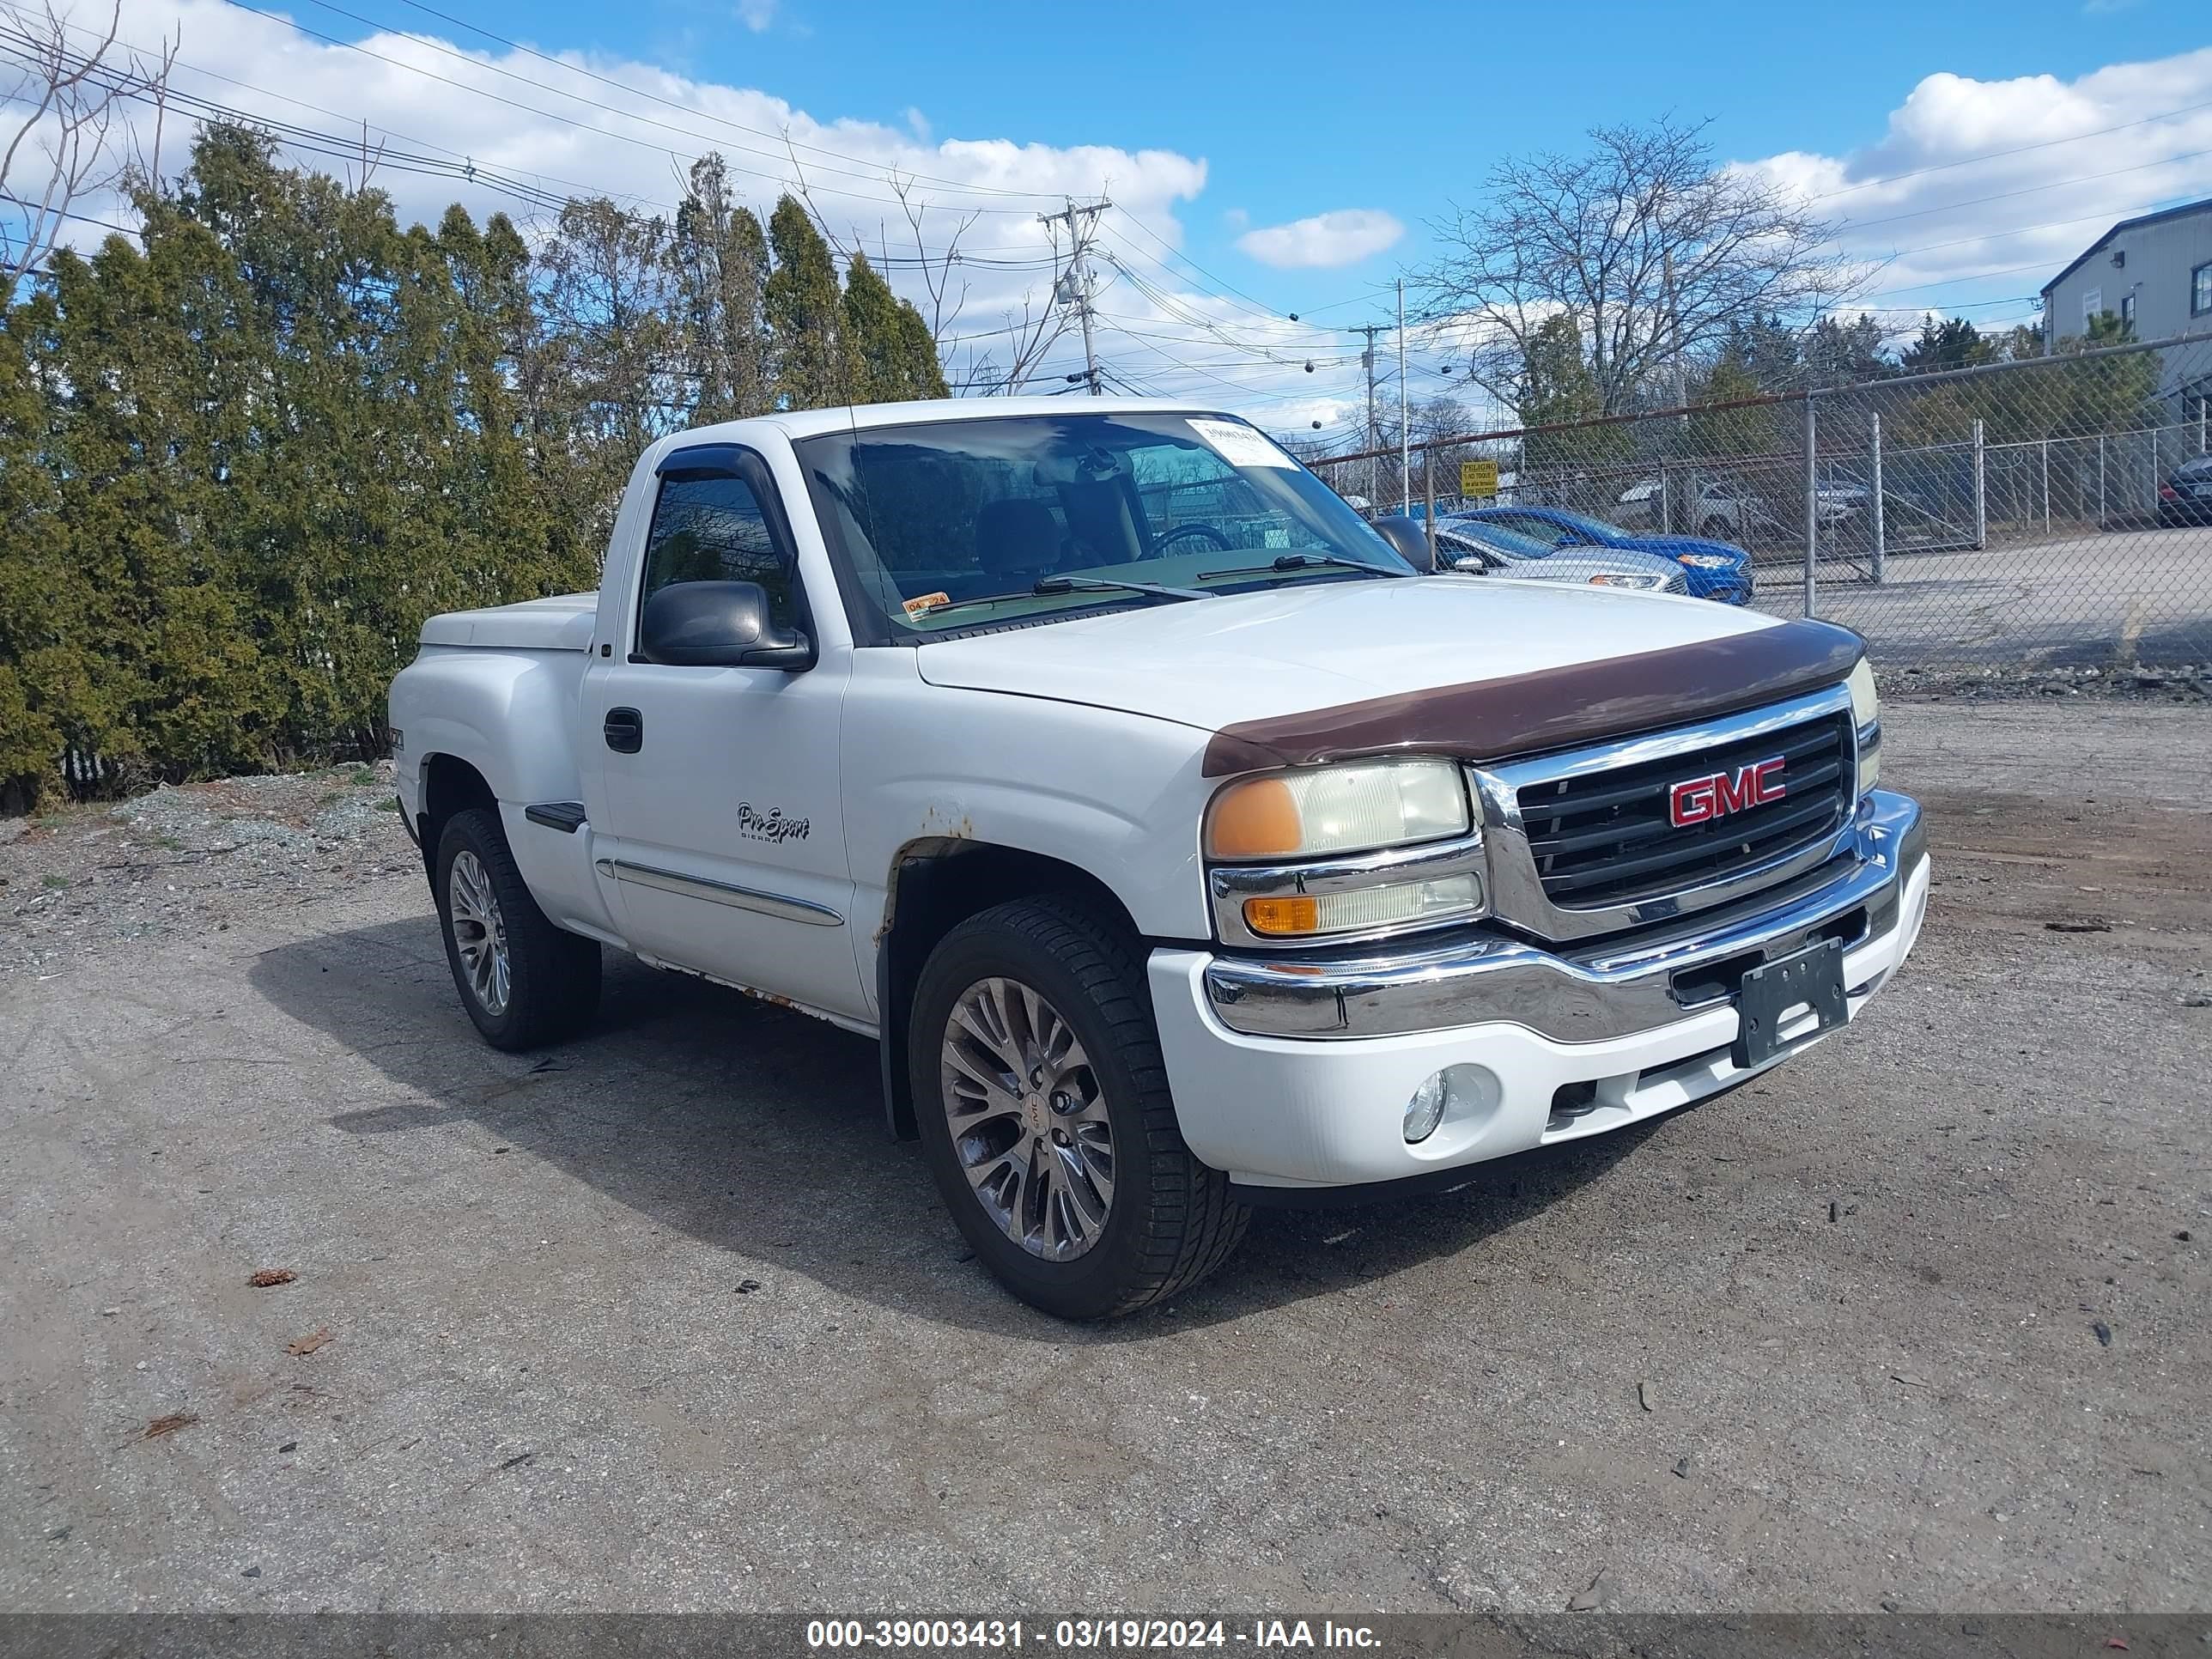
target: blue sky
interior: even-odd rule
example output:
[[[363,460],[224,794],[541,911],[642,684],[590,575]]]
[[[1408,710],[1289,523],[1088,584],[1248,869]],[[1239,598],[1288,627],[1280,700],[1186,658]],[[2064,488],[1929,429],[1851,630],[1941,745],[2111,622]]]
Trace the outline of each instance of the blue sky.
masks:
[[[2162,0],[2130,5],[1866,3],[1849,9],[1847,26],[1831,8],[1735,3],[1674,9],[1607,3],[1521,7],[1410,3],[1370,9],[1291,1],[1279,5],[973,3],[954,7],[788,0],[752,12],[766,27],[748,28],[730,4],[670,0],[635,6],[489,0],[473,14],[506,33],[669,63],[704,78],[765,88],[813,112],[899,125],[918,108],[936,136],[1172,149],[1207,162],[1207,188],[1184,217],[1191,254],[1222,277],[1289,310],[1357,296],[1420,252],[1422,223],[1474,189],[1487,163],[1501,152],[1574,145],[1589,125],[1665,112],[1705,118],[1723,158],[1749,159],[1793,149],[1843,155],[1880,139],[1887,115],[1924,76],[1941,70],[1987,82],[2046,73],[2068,80],[2105,65],[2212,43],[2203,7]],[[1226,215],[1239,209],[1261,226],[1346,206],[1382,207],[1408,226],[1407,242],[1346,271],[1271,270],[1238,252]]]
[[[1501,155],[1577,147],[1587,127],[1661,115],[1710,119],[1713,150],[1844,222],[1838,251],[1885,266],[1864,295],[1893,333],[1910,333],[1922,307],[1955,308],[1997,327],[2031,316],[2035,290],[2117,217],[2212,192],[2212,36],[2199,0],[2070,0],[2069,3],[1658,8],[1608,3],[1542,7],[1130,4],[891,4],[858,0],[121,0],[126,42],[181,35],[179,86],[248,113],[385,148],[376,177],[406,215],[434,221],[448,200],[544,223],[544,200],[604,191],[645,214],[668,213],[684,164],[709,147],[730,155],[740,189],[765,210],[802,163],[820,216],[842,243],[912,256],[886,176],[912,179],[927,250],[959,240],[969,261],[935,316],[954,380],[987,380],[1018,355],[1024,319],[1048,317],[1055,256],[1036,214],[1105,183],[1120,205],[1101,238],[1104,358],[1123,386],[1216,399],[1285,429],[1339,426],[1360,398],[1360,368],[1342,325],[1389,318],[1390,279],[1431,256],[1425,222],[1479,197],[1486,169]],[[1442,391],[1452,341],[1418,331],[1409,343],[1419,388]],[[1035,353],[1042,385],[1081,360],[1072,335]],[[892,279],[929,309],[915,268],[893,258]]]

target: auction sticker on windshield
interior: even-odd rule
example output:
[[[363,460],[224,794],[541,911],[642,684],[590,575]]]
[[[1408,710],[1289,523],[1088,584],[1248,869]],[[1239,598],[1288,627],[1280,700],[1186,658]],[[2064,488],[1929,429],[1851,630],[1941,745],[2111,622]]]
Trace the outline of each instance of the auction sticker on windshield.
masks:
[[[1261,466],[1295,470],[1296,463],[1260,431],[1238,422],[1194,418],[1188,423],[1194,433],[1233,467]]]

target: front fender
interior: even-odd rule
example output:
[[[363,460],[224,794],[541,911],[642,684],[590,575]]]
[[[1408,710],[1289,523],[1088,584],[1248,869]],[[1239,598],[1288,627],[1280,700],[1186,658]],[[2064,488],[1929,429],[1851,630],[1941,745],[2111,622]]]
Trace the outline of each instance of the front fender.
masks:
[[[843,793],[857,915],[887,921],[892,872],[908,848],[975,840],[1075,866],[1105,885],[1145,937],[1194,940],[1211,937],[1198,830],[1211,786],[1201,772],[1206,732],[1152,717],[1040,698],[935,686],[857,673],[844,720]]]

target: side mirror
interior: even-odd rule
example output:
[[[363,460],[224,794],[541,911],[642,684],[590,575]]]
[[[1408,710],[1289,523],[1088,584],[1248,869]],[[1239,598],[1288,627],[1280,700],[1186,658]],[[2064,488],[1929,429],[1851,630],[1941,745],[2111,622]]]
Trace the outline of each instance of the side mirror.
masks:
[[[653,662],[669,665],[750,666],[798,672],[811,667],[817,659],[813,642],[798,629],[772,623],[767,592],[757,583],[739,580],[677,582],[660,588],[648,598],[642,613],[640,643],[641,654]]]
[[[1449,568],[1455,572],[1473,574],[1487,574],[1489,568],[1485,561],[1477,556],[1462,556],[1452,560]]]
[[[1425,530],[1419,521],[1408,515],[1388,515],[1373,520],[1373,527],[1396,551],[1419,571],[1426,571],[1432,568]]]

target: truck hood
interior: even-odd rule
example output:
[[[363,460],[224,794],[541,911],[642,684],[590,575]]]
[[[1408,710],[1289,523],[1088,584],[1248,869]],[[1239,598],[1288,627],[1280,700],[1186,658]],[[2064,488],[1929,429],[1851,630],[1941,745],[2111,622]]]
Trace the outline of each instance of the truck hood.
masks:
[[[1773,619],[1700,601],[1644,593],[1445,577],[1316,582],[1206,600],[1136,607],[1086,618],[926,643],[917,647],[919,673],[930,684],[1038,697],[1119,709],[1214,731],[1234,724],[1431,689],[1512,678],[1778,627]]]

